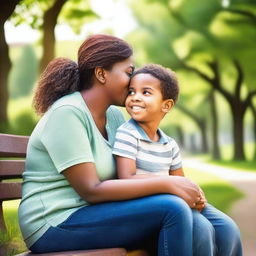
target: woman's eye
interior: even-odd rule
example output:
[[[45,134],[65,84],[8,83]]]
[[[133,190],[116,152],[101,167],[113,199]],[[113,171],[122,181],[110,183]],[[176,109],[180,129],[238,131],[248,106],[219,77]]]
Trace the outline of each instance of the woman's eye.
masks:
[[[152,94],[148,91],[144,91],[143,94],[145,95],[149,95]]]

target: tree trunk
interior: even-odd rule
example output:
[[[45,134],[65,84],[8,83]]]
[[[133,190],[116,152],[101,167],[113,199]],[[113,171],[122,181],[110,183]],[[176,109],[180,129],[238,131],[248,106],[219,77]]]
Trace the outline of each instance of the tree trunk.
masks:
[[[256,160],[256,114],[255,112],[254,119],[254,152],[253,159]]]
[[[212,124],[212,134],[213,138],[212,139],[213,143],[213,147],[212,152],[213,159],[218,160],[220,159],[220,151],[218,137],[218,119],[216,105],[215,97],[214,92],[214,88],[210,94],[210,104],[211,108]]]
[[[244,145],[244,126],[243,124],[246,107],[241,102],[234,100],[233,100],[231,104],[231,108],[233,121],[233,135],[234,147],[234,151],[233,160],[245,160]]]
[[[11,62],[9,56],[9,48],[7,43],[5,39],[4,26],[5,23],[9,17],[10,17],[14,10],[16,6],[20,1],[21,0],[12,0],[10,1],[3,1],[5,2],[0,5],[1,6],[0,19],[0,132],[5,132],[4,127],[8,126],[7,104],[8,100],[8,77],[11,67]]]
[[[40,73],[45,69],[48,64],[55,56],[55,37],[54,30],[57,23],[57,19],[60,12],[63,6],[67,0],[56,0],[53,6],[45,12],[43,19],[44,20],[43,25],[43,35],[42,44],[43,50],[42,57],[40,63]]]
[[[206,121],[203,119],[201,119],[199,123],[198,121],[198,125],[201,133],[202,142],[201,140],[201,149],[202,153],[208,153],[209,151],[207,140],[207,128]]]
[[[176,126],[176,130],[179,143],[180,146],[183,147],[184,147],[185,143],[184,144],[185,139],[184,138],[184,134],[182,128],[180,126]]]
[[[193,120],[197,125],[199,129],[201,136],[201,147],[200,151],[203,153],[208,153],[209,151],[209,149],[207,141],[206,121],[206,120],[197,116],[186,108],[185,107],[181,105],[177,105],[177,109],[178,108]]]
[[[256,107],[255,109],[252,102],[250,106],[253,114],[253,126],[254,130],[253,128],[254,138],[254,150],[253,159],[256,160]]]

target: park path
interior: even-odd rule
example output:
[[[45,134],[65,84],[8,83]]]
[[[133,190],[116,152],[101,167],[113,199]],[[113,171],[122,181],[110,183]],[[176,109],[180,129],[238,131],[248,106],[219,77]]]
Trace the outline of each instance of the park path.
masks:
[[[240,228],[241,232],[243,247],[243,256],[256,256],[256,172],[241,171],[228,168],[205,163],[195,158],[188,158],[183,161],[185,167],[194,168],[205,173],[210,173],[219,177],[229,182],[242,192],[245,196],[235,202],[229,214],[236,222]]]

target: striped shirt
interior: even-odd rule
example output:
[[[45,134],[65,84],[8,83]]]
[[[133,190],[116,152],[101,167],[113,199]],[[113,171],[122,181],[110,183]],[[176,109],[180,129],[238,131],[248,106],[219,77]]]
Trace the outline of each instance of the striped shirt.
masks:
[[[114,144],[112,154],[132,159],[136,161],[136,165],[137,173],[143,173],[150,172],[156,174],[167,174],[171,171],[182,167],[182,164],[179,147],[175,141],[164,133],[161,129],[158,129],[159,139],[157,142],[152,141],[147,135],[145,131],[141,128],[135,120],[131,119],[125,123],[118,128],[116,135],[116,139]]]

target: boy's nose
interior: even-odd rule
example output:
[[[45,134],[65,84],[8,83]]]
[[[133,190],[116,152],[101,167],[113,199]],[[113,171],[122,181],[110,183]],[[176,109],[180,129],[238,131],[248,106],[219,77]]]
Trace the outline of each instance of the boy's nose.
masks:
[[[140,95],[136,93],[136,94],[133,95],[132,99],[133,101],[137,101],[141,100]]]

